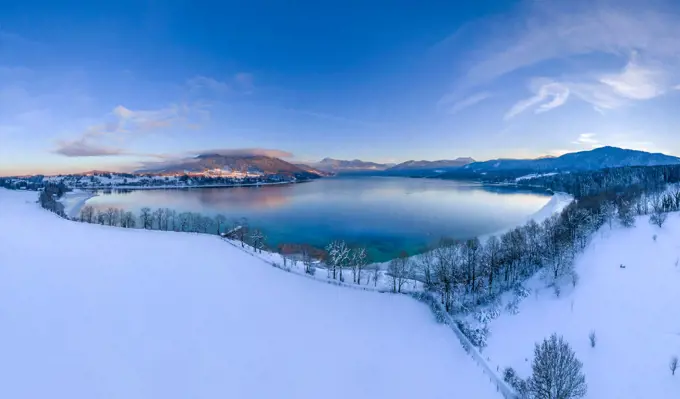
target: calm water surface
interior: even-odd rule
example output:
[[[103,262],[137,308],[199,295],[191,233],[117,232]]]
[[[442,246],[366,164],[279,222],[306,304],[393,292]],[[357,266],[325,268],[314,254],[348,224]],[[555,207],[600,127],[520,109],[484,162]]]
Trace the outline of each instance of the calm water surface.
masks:
[[[334,239],[342,239],[353,245],[367,246],[374,261],[382,261],[395,257],[402,249],[412,254],[421,251],[443,237],[462,239],[491,233],[521,223],[547,203],[551,197],[543,192],[520,191],[515,188],[483,186],[475,183],[428,179],[418,179],[391,177],[334,177],[298,184],[252,187],[170,190],[146,190],[106,193],[88,200],[87,204],[99,209],[115,207],[138,213],[142,207],[174,209],[178,212],[190,211],[212,216],[223,214],[231,220],[247,217],[251,226],[262,228],[267,236],[267,243],[273,247],[287,243],[304,243],[321,248]]]

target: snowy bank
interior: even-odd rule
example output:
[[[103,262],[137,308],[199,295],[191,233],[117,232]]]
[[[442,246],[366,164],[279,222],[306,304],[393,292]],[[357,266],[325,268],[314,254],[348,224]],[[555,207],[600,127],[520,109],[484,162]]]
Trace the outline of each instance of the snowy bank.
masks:
[[[574,197],[566,193],[557,192],[553,194],[550,200],[540,209],[517,225],[508,227],[490,234],[487,234],[479,237],[482,242],[493,236],[500,236],[520,226],[524,225],[532,220],[539,224],[554,215],[560,213],[570,204],[574,201]]]
[[[680,397],[680,375],[672,376],[669,366],[672,356],[680,356],[680,288],[680,215],[673,213],[662,228],[650,225],[646,216],[637,218],[635,228],[603,227],[576,261],[575,269],[579,276],[576,286],[565,280],[559,299],[538,275],[524,284],[532,291],[518,306],[518,315],[505,312],[488,324],[491,331],[484,354],[501,369],[512,366],[523,379],[530,375],[534,344],[555,333],[563,335],[575,351],[578,359],[583,362],[588,388],[587,398],[647,399],[668,399]],[[596,345],[592,348],[588,337],[592,330],[596,335]],[[506,295],[505,302],[511,299]]]
[[[64,207],[64,211],[66,215],[70,218],[77,218],[79,215],[82,208],[88,200],[96,196],[96,194],[92,192],[85,191],[79,190],[75,190],[70,192],[65,193],[59,200]]]
[[[0,308],[1,396],[16,398],[64,397],[75,398],[335,398],[421,397],[426,398],[499,398],[496,388],[469,358],[447,326],[436,324],[428,308],[405,296],[349,290],[300,278],[273,268],[215,236],[119,228],[69,222],[37,207],[35,193],[0,190]]]

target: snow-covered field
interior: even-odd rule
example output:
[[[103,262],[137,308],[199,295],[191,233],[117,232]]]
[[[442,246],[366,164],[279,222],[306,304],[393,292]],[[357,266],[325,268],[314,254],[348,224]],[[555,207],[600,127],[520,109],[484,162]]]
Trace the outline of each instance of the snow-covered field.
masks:
[[[68,222],[37,207],[35,192],[0,191],[0,397],[15,398],[354,398],[498,398],[497,389],[466,354],[448,327],[436,324],[427,307],[405,296],[358,291],[324,284],[277,270],[214,236],[118,228]],[[603,334],[602,345],[609,344]]]
[[[672,377],[669,365],[672,356],[680,356],[680,214],[671,214],[662,229],[649,224],[647,217],[638,218],[635,228],[628,229],[615,226],[611,232],[607,225],[595,237],[587,249],[577,260],[575,268],[580,277],[575,289],[569,281],[563,288],[559,298],[537,276],[526,284],[533,292],[519,304],[519,314],[515,315],[505,312],[489,324],[491,334],[483,354],[502,369],[511,365],[523,378],[530,375],[534,344],[555,332],[564,336],[575,350],[577,356],[584,364],[584,370],[589,388],[587,398],[648,399],[680,398],[680,371]],[[589,334],[594,330],[597,340],[595,348],[590,347]]]

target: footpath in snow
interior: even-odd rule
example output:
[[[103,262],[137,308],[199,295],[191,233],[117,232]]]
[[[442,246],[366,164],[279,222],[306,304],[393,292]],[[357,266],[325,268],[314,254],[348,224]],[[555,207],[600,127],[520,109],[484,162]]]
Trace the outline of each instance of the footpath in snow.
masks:
[[[499,398],[496,388],[467,355],[447,326],[437,324],[427,307],[405,296],[350,290],[309,280],[276,269],[214,236],[118,228],[68,222],[37,207],[36,193],[0,191],[0,379],[0,397],[15,398],[67,397],[72,398],[381,398]]]
[[[569,280],[563,285],[560,298],[537,276],[525,284],[532,292],[519,304],[519,312],[516,316],[505,311],[489,324],[491,332],[483,354],[502,369],[511,365],[523,378],[530,376],[534,344],[555,333],[565,337],[583,363],[588,386],[587,399],[613,398],[622,399],[680,399],[680,370],[673,377],[669,365],[672,356],[680,356],[680,214],[670,214],[665,225],[661,228],[649,224],[648,217],[639,217],[634,228],[613,227],[605,226],[596,234],[584,253],[577,258],[575,269],[580,278],[575,288]],[[589,337],[590,332],[595,331],[596,345],[591,347]]]

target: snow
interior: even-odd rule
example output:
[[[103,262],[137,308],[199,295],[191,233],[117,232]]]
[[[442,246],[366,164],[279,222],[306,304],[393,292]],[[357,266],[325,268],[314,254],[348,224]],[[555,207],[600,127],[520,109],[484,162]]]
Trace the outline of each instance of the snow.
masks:
[[[71,218],[75,218],[79,216],[81,209],[89,199],[90,199],[97,195],[93,192],[89,192],[76,189],[70,192],[65,193],[59,201],[64,205],[64,211],[67,216]]]
[[[537,174],[531,174],[519,177],[514,180],[517,182],[524,180],[528,180],[541,177],[545,177],[552,176],[557,174],[559,173],[553,172],[549,172],[551,173]]]
[[[521,377],[529,377],[534,344],[555,332],[565,337],[583,363],[589,390],[586,398],[659,399],[680,397],[680,372],[673,377],[669,368],[671,356],[680,356],[680,245],[680,214],[671,214],[663,228],[650,225],[647,217],[638,218],[635,228],[627,229],[622,227],[611,230],[606,226],[596,234],[584,253],[578,257],[575,268],[580,277],[575,289],[569,280],[563,285],[560,299],[537,275],[526,284],[533,292],[519,303],[517,316],[506,311],[498,318],[489,323],[491,331],[484,354],[501,369],[512,365]],[[593,329],[597,334],[596,348],[591,348],[588,336]]]
[[[320,283],[278,270],[215,236],[118,228],[69,222],[37,207],[35,192],[0,191],[0,354],[0,397],[23,398],[59,397],[64,398],[346,398],[413,397],[436,398],[499,398],[496,388],[467,355],[447,326],[437,324],[427,307],[406,296],[366,292]]]

